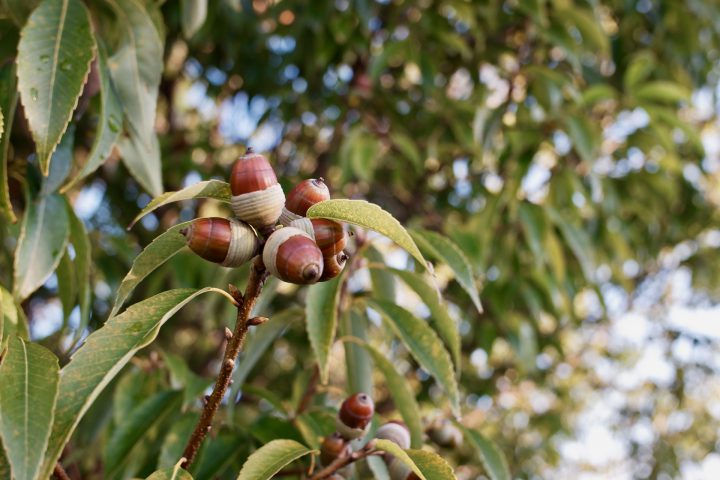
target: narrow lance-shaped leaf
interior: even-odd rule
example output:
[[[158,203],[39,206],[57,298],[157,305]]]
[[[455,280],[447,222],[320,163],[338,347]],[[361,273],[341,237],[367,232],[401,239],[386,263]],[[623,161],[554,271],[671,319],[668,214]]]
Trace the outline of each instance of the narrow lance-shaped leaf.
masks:
[[[50,157],[58,144],[69,123],[86,79],[94,52],[94,40],[92,35],[88,11],[80,0],[44,0],[33,12],[22,30],[18,50],[17,64],[20,96],[36,147],[38,160],[43,174],[48,174]]]
[[[172,411],[179,408],[182,397],[182,391],[164,391],[146,399],[136,407],[132,411],[114,431],[107,444],[105,450],[104,472],[107,477],[113,477],[124,463],[128,461],[131,451],[152,427],[156,425]]]
[[[0,137],[0,215],[14,224],[17,220],[13,211],[9,194],[7,165],[10,141],[10,133],[16,109],[17,98],[16,77],[16,70],[15,63],[11,62],[0,68],[0,108],[3,112],[2,125],[3,134]]]
[[[155,238],[135,259],[131,268],[120,284],[110,317],[115,316],[136,286],[151,273],[175,255],[186,246],[187,242],[185,237],[178,232],[192,222],[185,222],[174,226]]]
[[[165,469],[159,470],[155,472],[146,478],[146,480],[193,480],[193,477],[185,470],[181,468],[182,463],[184,463],[185,459],[181,459],[174,466]]]
[[[169,468],[176,464],[181,457],[187,440],[190,436],[199,418],[198,412],[187,412],[175,419],[163,441],[158,460],[158,468]]]
[[[185,38],[190,38],[202,27],[205,22],[207,15],[208,0],[181,0],[182,16],[182,27]]]
[[[347,342],[345,345],[345,358],[349,393],[371,392],[373,384],[372,378],[373,374],[373,367],[371,358],[367,351],[355,343]],[[339,327],[341,336],[354,337],[363,341],[367,341],[368,319],[363,315],[356,308],[352,308],[341,315]]]
[[[396,407],[400,413],[410,432],[411,438],[411,446],[414,448],[420,448],[423,443],[423,429],[419,406],[414,394],[410,388],[408,382],[402,375],[398,373],[392,361],[384,354],[369,344],[360,342],[352,341],[347,343],[356,343],[362,346],[372,357],[375,364],[385,378],[388,389],[390,391]]]
[[[90,279],[91,259],[91,246],[89,237],[82,221],[75,214],[72,207],[68,202],[66,206],[69,218],[70,238],[75,254],[74,262],[75,277],[77,284],[77,291],[78,301],[80,308],[80,322],[76,331],[76,337],[80,336],[88,324],[90,315],[91,289]]]
[[[463,289],[467,292],[479,313],[483,311],[479,296],[478,289],[475,283],[469,261],[460,248],[448,238],[438,233],[426,230],[411,230],[411,235],[424,251],[434,258],[447,264],[455,274],[455,278]]]
[[[188,289],[177,289],[164,292],[131,306],[119,316],[110,318],[103,327],[91,334],[83,345],[76,351],[71,360],[61,371],[59,393],[54,424],[40,476],[45,478],[49,476],[64,446],[83,415],[105,387],[129,361],[136,352],[153,341],[162,325],[187,303],[199,295],[210,291],[226,295],[226,292],[213,288],[205,288],[200,290]]]
[[[47,444],[51,429],[58,390],[59,365],[57,357],[47,349],[37,344],[27,342],[17,337],[12,337],[9,342],[7,353],[0,368],[0,433],[13,476],[16,480],[32,480],[36,478],[43,459],[43,453]]]
[[[453,371],[451,358],[440,339],[428,324],[405,309],[390,302],[377,299],[372,299],[368,301],[369,306],[380,313],[398,336],[408,348],[412,355],[424,369],[432,375],[448,395],[454,415],[460,416],[459,395],[457,381]]]
[[[397,269],[387,269],[402,279],[411,289],[415,291],[428,308],[431,314],[435,329],[442,338],[452,354],[456,369],[459,373],[461,366],[461,340],[457,322],[451,317],[444,302],[437,289],[430,285],[421,274]]]
[[[58,293],[62,306],[64,321],[66,326],[76,302],[77,294],[74,267],[73,263],[67,250],[66,250],[56,270]]]
[[[21,301],[28,297],[48,279],[59,263],[67,245],[69,229],[66,209],[64,199],[56,194],[39,198],[29,204],[24,217],[20,235],[15,253],[14,266],[14,296]]]
[[[325,218],[357,225],[381,233],[395,242],[413,256],[418,262],[421,268],[426,268],[426,261],[412,238],[401,224],[390,214],[377,205],[361,200],[338,199],[324,201],[314,205],[307,211],[307,218]]]
[[[375,439],[374,442],[376,449],[389,453],[404,463],[422,480],[431,480],[426,477],[420,469],[414,462],[410,456],[397,444],[392,441],[384,439]]]
[[[150,201],[134,219],[127,229],[133,228],[134,224],[149,213],[161,207],[174,202],[203,198],[212,198],[226,203],[230,203],[231,197],[231,191],[228,183],[220,180],[211,180],[207,181],[202,181],[176,192],[166,192]]]
[[[75,124],[70,124],[56,149],[51,156],[51,160],[49,173],[43,180],[41,191],[41,195],[47,195],[55,192],[63,183],[72,169],[75,131]]]
[[[271,441],[256,451],[248,458],[238,476],[236,480],[267,480],[271,478],[284,467],[301,457],[313,452],[312,450],[293,440],[286,440],[280,439]]]
[[[338,276],[332,280],[311,285],[308,289],[306,300],[306,323],[309,339],[317,360],[322,384],[327,383],[329,375],[329,367],[328,360],[330,349],[336,333],[338,309],[338,305],[342,275]]]
[[[408,456],[413,462],[423,473],[427,480],[452,480],[456,478],[452,468],[443,457],[433,452],[416,449],[410,449],[405,451]]]
[[[153,131],[145,144],[138,135],[132,134],[128,136],[121,137],[118,144],[122,161],[131,174],[146,191],[153,195],[160,195],[162,191],[160,148],[157,136]]]
[[[62,192],[66,191],[75,185],[81,180],[95,171],[109,156],[121,133],[123,113],[122,108],[111,81],[106,50],[102,42],[98,42],[97,68],[100,85],[100,109],[98,123],[92,148],[84,165],[72,181],[62,188]]]
[[[492,480],[509,480],[513,477],[511,477],[507,461],[503,454],[495,444],[483,436],[478,432],[459,425],[463,432],[465,437],[475,450],[486,474]]]

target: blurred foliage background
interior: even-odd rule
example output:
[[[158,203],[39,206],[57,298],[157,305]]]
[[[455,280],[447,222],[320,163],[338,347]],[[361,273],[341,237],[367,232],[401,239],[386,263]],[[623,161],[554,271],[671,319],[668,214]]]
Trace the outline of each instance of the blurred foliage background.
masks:
[[[87,229],[92,244],[91,313],[86,327],[74,303],[63,305],[59,272],[22,303],[32,336],[59,355],[63,364],[77,339],[100,327],[107,318],[117,289],[137,254],[165,229],[195,217],[229,213],[215,201],[189,201],[159,209],[128,232],[125,228],[153,196],[211,178],[225,179],[234,160],[249,145],[268,154],[286,191],[300,179],[324,176],[335,198],[362,198],[381,205],[407,226],[444,232],[461,247],[477,280],[485,312],[480,313],[442,265],[435,271],[462,334],[464,423],[492,438],[506,455],[513,475],[520,478],[717,478],[720,399],[717,311],[718,286],[720,143],[719,103],[720,5],[713,0],[508,0],[504,1],[424,0],[223,0],[208,2],[205,18],[193,9],[203,1],[138,1],[162,38],[162,67],[154,126],[160,149],[149,154],[116,147],[96,172],[72,185],[64,194]],[[207,299],[183,309],[152,346],[142,351],[101,396],[80,425],[63,457],[71,475],[97,479],[107,439],[134,403],[173,384],[191,385],[200,393],[218,368],[223,325],[231,323],[234,313],[219,300]],[[264,391],[293,406],[300,401],[314,362],[300,318],[279,333],[247,378],[248,392],[222,415],[235,433],[220,432],[230,451],[227,466],[241,466],[249,436],[263,443],[285,428],[270,411]],[[134,302],[170,288],[242,283],[248,270],[226,271],[185,253],[174,258],[135,289]],[[28,125],[19,102],[11,131],[7,168],[12,209],[21,218],[40,178]],[[101,99],[86,87],[74,119],[73,173],[87,161],[97,130]],[[0,8],[0,60],[6,69],[15,57],[19,31],[34,2],[5,1]],[[415,390],[427,420],[444,414],[440,395],[431,379],[395,345],[399,368]],[[122,45],[122,23],[113,1],[86,1],[97,33],[111,57]],[[422,314],[422,305],[412,293],[388,276],[373,275],[361,264],[349,282],[352,292],[363,293],[372,286]],[[19,223],[2,222],[0,283],[10,291]],[[303,292],[281,284],[266,294],[268,313],[303,303]],[[444,452],[460,478],[477,478],[481,473],[467,448]],[[142,439],[146,456],[136,458],[133,476],[143,473],[166,440],[160,427]],[[388,242],[370,237],[386,264],[404,269],[409,260]],[[343,368],[337,368],[323,393],[338,400],[347,385]],[[374,392],[381,412],[393,410],[380,381]],[[340,341],[332,351],[333,361],[342,362],[343,349]],[[171,424],[193,424],[176,412]],[[126,119],[120,145],[133,127]],[[152,176],[161,171],[161,190]]]

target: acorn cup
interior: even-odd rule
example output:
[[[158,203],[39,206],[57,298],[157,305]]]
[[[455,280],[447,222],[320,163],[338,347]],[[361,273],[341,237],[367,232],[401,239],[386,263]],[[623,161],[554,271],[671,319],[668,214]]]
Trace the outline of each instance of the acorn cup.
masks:
[[[263,155],[254,153],[252,149],[248,148],[246,154],[238,158],[233,166],[230,178],[230,183],[232,195],[231,200],[232,209],[236,216],[254,227],[262,234],[266,234],[276,223],[283,209],[285,198],[282,188],[278,183],[276,175],[267,159]]]
[[[307,210],[314,204],[330,199],[330,192],[322,177],[318,179],[310,179],[304,180],[297,185],[289,192],[279,220],[280,224],[287,226],[294,220],[302,218],[307,214]]]
[[[304,231],[291,227],[284,227],[276,230],[268,237],[263,252],[263,261],[268,271],[275,276],[284,281],[297,284],[312,284],[317,282],[323,274],[323,260],[322,253],[310,236]]]
[[[357,393],[347,398],[342,404],[336,419],[336,427],[341,436],[347,440],[353,440],[361,437],[367,432],[374,413],[374,403],[371,397],[365,393]]]
[[[238,220],[214,217],[196,219],[187,227],[179,231],[186,237],[189,248],[203,259],[228,267],[238,267],[257,254],[259,249],[259,241],[256,234],[250,226]]]
[[[347,235],[343,226],[339,223],[331,220],[318,218],[310,219],[304,217],[291,221],[290,226],[304,231],[310,235],[319,247],[323,255],[324,269],[320,281],[325,281],[334,278],[342,271],[348,258],[347,254],[343,249],[346,247]]]

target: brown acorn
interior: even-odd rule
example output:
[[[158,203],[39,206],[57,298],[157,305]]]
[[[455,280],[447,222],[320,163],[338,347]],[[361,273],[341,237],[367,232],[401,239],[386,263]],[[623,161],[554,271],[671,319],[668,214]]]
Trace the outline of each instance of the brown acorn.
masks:
[[[374,403],[371,397],[365,393],[357,393],[347,398],[342,404],[336,419],[336,426],[339,433],[346,439],[351,440],[363,436],[367,430],[374,414]]]
[[[259,241],[253,229],[245,223],[235,219],[228,219],[216,217],[196,219],[187,227],[179,231],[186,237],[190,249],[204,259],[228,267],[238,267],[258,253]]]
[[[322,253],[310,236],[303,231],[292,227],[284,227],[273,232],[269,237],[263,250],[263,261],[268,271],[277,277],[287,282],[298,284],[312,284],[319,280],[323,272],[323,262]]]
[[[407,427],[403,422],[397,421],[391,421],[378,428],[375,434],[375,438],[389,440],[395,443],[404,450],[410,448],[411,440],[409,429]]]
[[[298,228],[306,232],[313,238],[323,254],[324,262],[324,271],[320,281],[328,280],[337,276],[343,269],[348,257],[343,250],[346,245],[347,235],[343,226],[339,223],[331,220],[318,218],[309,219],[307,218],[299,218],[291,222],[290,226]]]
[[[350,445],[337,431],[334,434],[324,438],[320,450],[320,459],[323,465],[327,466],[339,457],[347,454],[350,450]]]
[[[282,211],[285,201],[285,197],[281,187],[278,182],[276,175],[267,159],[262,155],[254,153],[249,147],[246,154],[238,158],[233,166],[230,178],[230,183],[232,195],[231,202],[232,208],[236,216],[254,227],[259,231],[264,232],[275,225]]]
[[[330,192],[322,177],[318,179],[310,179],[304,180],[297,185],[289,192],[280,218],[279,223],[286,226],[292,221],[301,218],[305,216],[309,207],[317,203],[330,199]]]

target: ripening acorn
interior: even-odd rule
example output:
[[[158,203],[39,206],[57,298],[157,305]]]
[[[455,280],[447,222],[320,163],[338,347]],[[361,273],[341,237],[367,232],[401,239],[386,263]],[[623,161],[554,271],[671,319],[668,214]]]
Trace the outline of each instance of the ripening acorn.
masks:
[[[310,236],[304,231],[291,227],[284,227],[276,230],[269,236],[263,250],[263,262],[270,273],[284,281],[297,284],[312,284],[318,281],[323,273],[323,260],[322,253]]]
[[[390,440],[404,450],[410,448],[411,442],[411,438],[409,430],[403,422],[397,421],[391,421],[378,428],[375,434],[375,438]]]
[[[348,454],[350,450],[350,445],[337,431],[335,433],[327,437],[325,437],[321,445],[320,452],[320,459],[323,465],[327,466],[339,457]]]
[[[187,227],[179,231],[186,237],[189,248],[203,259],[228,267],[238,267],[257,254],[259,247],[259,241],[253,229],[245,223],[235,219],[228,219],[216,217],[196,219]]]
[[[301,229],[310,235],[319,247],[323,255],[324,263],[324,271],[320,281],[328,280],[337,276],[343,269],[348,256],[343,250],[346,247],[347,235],[342,224],[331,220],[319,218],[310,219],[306,218],[299,218],[291,222],[290,226]]]
[[[391,480],[408,480],[411,478],[410,475],[413,474],[411,468],[398,458],[394,456],[387,460],[386,459],[388,470],[389,476]]]
[[[311,206],[317,203],[330,199],[330,192],[322,177],[318,179],[310,179],[304,180],[297,185],[290,191],[288,195],[280,217],[279,223],[286,226],[294,220],[304,217]]]
[[[358,438],[362,436],[366,433],[370,423],[374,414],[374,403],[371,397],[365,393],[357,393],[347,398],[342,404],[336,419],[336,426],[339,433],[346,439],[350,440]]]
[[[275,225],[281,213],[285,202],[285,198],[282,188],[279,184],[275,173],[267,159],[261,154],[254,153],[250,147],[245,154],[239,157],[233,166],[230,178],[230,183],[232,195],[231,200],[232,209],[237,217],[256,228],[262,234]]]

